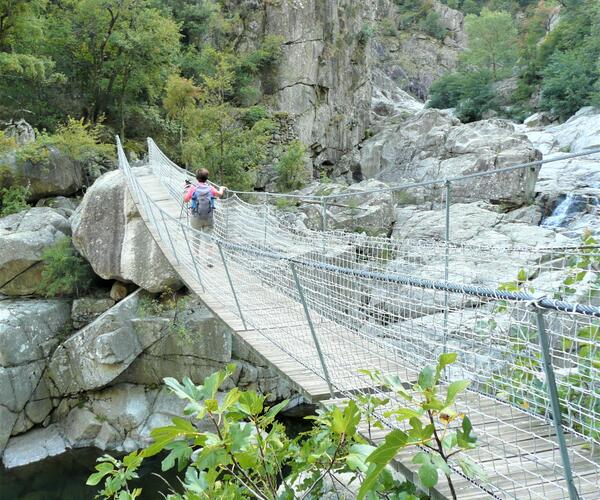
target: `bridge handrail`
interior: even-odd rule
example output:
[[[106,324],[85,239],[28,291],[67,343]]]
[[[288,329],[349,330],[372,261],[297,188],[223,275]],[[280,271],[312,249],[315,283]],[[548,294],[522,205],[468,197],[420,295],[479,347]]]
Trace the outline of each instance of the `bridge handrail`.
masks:
[[[147,218],[153,221],[159,235],[165,242],[170,241],[174,257],[187,258],[186,267],[195,266],[194,258],[191,253],[186,257],[186,251],[178,252],[171,238],[186,238],[185,234],[191,231],[193,238],[206,244],[212,243],[228,251],[230,256],[243,254],[270,260],[277,269],[277,262],[291,263],[307,270],[305,274],[316,279],[320,276],[314,271],[322,271],[337,276],[345,276],[358,280],[367,280],[379,283],[389,283],[429,290],[521,304],[525,306],[522,310],[540,311],[544,310],[568,313],[574,317],[600,318],[600,308],[592,305],[563,301],[522,291],[516,292],[494,288],[463,284],[447,280],[433,280],[395,272],[381,272],[336,265],[314,260],[308,260],[282,252],[267,250],[257,244],[239,244],[227,237],[205,235],[189,229],[186,222],[173,216],[157,204],[142,188],[137,178],[132,173],[119,142],[119,162],[130,186],[140,202],[142,210],[152,213]],[[563,425],[582,438],[593,443],[597,439],[588,435],[583,435],[572,427],[570,420],[564,425],[555,417],[560,415],[560,405],[564,402],[557,396],[556,386],[553,391],[548,387],[549,395],[553,407],[552,415],[536,416],[550,422],[554,422],[559,440],[562,432]],[[552,364],[548,362],[544,366],[548,381],[553,378]],[[317,295],[309,299],[309,308],[313,308],[320,303]],[[563,454],[563,465],[566,475],[569,468],[569,457]],[[547,346],[540,348],[545,360],[550,351]],[[537,334],[542,345],[543,329],[538,327]],[[242,317],[243,305],[238,304],[240,317]],[[564,441],[561,445],[561,451],[566,450]],[[201,276],[199,272],[197,277],[201,282]],[[332,315],[333,322],[338,318]],[[172,174],[165,172],[167,177]],[[597,418],[593,415],[589,418]]]

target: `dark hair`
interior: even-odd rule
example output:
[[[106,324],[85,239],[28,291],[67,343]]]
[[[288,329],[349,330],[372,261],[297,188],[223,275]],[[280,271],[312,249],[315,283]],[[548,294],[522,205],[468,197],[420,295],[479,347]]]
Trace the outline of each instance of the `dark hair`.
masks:
[[[196,175],[196,179],[200,182],[206,182],[209,176],[209,172],[206,168],[202,168],[197,171]]]

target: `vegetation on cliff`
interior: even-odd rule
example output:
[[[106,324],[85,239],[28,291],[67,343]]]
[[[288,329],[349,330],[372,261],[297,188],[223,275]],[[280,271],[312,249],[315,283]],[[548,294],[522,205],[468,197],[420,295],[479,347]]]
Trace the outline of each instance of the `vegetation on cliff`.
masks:
[[[476,3],[466,0],[459,2],[447,0],[449,6],[462,9],[466,14],[465,27],[469,40],[469,48],[463,53],[458,71],[447,75],[435,82],[431,90],[431,107],[456,107],[460,118],[467,121],[481,119],[487,110],[491,110],[512,118],[522,119],[538,109],[548,111],[559,119],[566,119],[584,106],[598,104],[600,97],[600,68],[597,61],[600,51],[600,5],[594,0],[489,1]],[[499,90],[506,79],[514,79],[515,89],[506,96]],[[497,33],[497,44],[487,44],[485,34]],[[500,55],[501,71],[492,63]]]

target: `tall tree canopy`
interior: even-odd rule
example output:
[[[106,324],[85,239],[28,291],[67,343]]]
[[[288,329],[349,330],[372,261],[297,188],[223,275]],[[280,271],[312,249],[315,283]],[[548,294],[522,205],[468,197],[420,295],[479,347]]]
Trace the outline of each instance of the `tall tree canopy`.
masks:
[[[465,28],[468,38],[468,48],[462,55],[462,60],[466,66],[480,70],[484,69],[491,72],[494,78],[505,76],[512,70],[517,57],[517,27],[510,14],[506,12],[494,12],[485,8],[479,16],[470,14],[465,17]]]

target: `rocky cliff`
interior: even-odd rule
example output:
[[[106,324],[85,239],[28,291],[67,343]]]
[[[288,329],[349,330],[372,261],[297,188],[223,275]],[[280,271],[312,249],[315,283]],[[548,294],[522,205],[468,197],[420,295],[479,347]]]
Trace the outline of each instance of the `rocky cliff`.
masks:
[[[427,98],[429,87],[436,78],[456,67],[458,53],[464,46],[463,15],[438,2],[434,4],[447,35],[441,41],[415,29],[399,30],[395,3],[391,0],[370,0],[359,2],[348,0],[283,0],[279,2],[247,2],[239,35],[239,48],[256,46],[267,35],[277,35],[282,41],[283,54],[274,74],[265,75],[261,83],[267,102],[276,110],[290,114],[294,119],[298,137],[308,146],[315,173],[327,172],[345,155],[355,150],[365,138],[372,123],[372,109],[377,107],[379,114],[394,114],[395,103],[412,100],[403,92],[409,92],[423,100]]]

